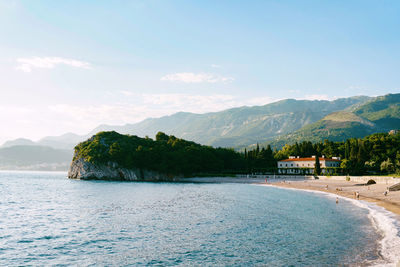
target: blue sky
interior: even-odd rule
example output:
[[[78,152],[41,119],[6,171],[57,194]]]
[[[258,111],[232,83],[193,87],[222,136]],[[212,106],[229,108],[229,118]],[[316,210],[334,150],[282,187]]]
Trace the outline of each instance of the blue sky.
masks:
[[[260,105],[286,98],[309,99],[331,99],[356,95],[379,95],[400,92],[400,3],[395,1],[146,1],[27,1],[0,0],[0,120],[3,126],[0,142],[19,137],[36,139],[48,135],[57,135],[67,132],[86,133],[101,123],[116,124],[133,123],[148,117],[157,117],[180,111],[204,113],[244,105]]]

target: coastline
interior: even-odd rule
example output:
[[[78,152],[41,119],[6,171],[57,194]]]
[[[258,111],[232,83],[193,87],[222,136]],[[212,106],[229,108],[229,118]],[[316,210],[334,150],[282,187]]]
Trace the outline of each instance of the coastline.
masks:
[[[367,185],[355,182],[335,180],[331,179],[325,179],[321,180],[313,180],[291,181],[284,182],[280,181],[265,184],[278,187],[287,188],[317,191],[333,194],[351,199],[356,200],[355,192],[359,192],[359,200],[363,200],[377,205],[397,215],[397,220],[400,221],[400,191],[390,191],[385,197],[384,193],[388,185],[382,184]]]
[[[289,176],[286,180],[280,179],[268,179],[268,183],[265,183],[265,177],[201,177],[183,178],[179,179],[179,182],[199,183],[239,183],[265,185],[286,188],[317,191],[333,194],[355,200],[355,192],[359,192],[359,200],[363,200],[378,205],[397,215],[399,223],[400,221],[400,191],[391,191],[385,196],[383,194],[389,185],[383,184],[378,184],[366,185],[359,182],[328,179],[320,179],[316,180],[308,179],[290,179]],[[341,191],[336,190],[336,188],[341,189]],[[328,189],[325,188],[328,184]]]
[[[201,183],[241,183],[275,187],[291,190],[298,190],[327,195],[331,197],[334,202],[335,196],[339,196],[339,203],[342,201],[348,201],[359,207],[369,211],[368,216],[377,231],[381,233],[382,237],[377,248],[379,252],[380,258],[375,261],[369,262],[367,266],[400,266],[400,191],[390,191],[386,196],[383,194],[389,185],[385,184],[380,184],[366,185],[359,182],[328,179],[308,180],[310,179],[290,179],[286,180],[280,179],[268,179],[268,183],[265,182],[265,178],[258,177],[250,178],[209,177],[205,178],[190,178],[182,179],[186,182]],[[359,200],[355,196],[355,192],[359,192]]]
[[[386,196],[381,192],[386,190],[387,185],[379,185],[375,184],[369,186],[352,182],[333,180],[305,180],[301,181],[284,181],[265,184],[261,185],[281,188],[289,190],[297,190],[323,194],[333,197],[338,196],[339,202],[344,201],[349,201],[355,205],[368,210],[369,214],[368,216],[372,223],[382,235],[382,239],[379,242],[379,249],[381,257],[379,260],[371,262],[372,266],[400,266],[400,207],[399,203],[400,199],[400,191],[391,192]],[[360,196],[358,200],[355,196],[353,192],[359,192]],[[336,188],[342,189],[339,192]]]

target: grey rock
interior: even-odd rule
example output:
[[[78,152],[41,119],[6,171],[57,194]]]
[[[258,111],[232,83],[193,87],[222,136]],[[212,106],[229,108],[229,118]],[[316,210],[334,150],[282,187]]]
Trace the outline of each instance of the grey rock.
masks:
[[[152,171],[141,169],[129,169],[121,167],[115,162],[109,162],[106,164],[94,164],[84,160],[83,158],[78,158],[71,163],[70,168],[68,174],[68,178],[72,179],[91,180],[108,180],[131,181],[178,181],[180,177],[171,177],[167,175]]]

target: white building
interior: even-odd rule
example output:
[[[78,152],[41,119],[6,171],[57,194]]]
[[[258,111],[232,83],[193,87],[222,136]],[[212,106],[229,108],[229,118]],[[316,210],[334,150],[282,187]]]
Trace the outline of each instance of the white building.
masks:
[[[312,174],[314,171],[315,161],[317,159],[313,156],[309,158],[303,158],[291,156],[290,155],[289,159],[278,161],[278,173],[283,174]],[[341,161],[339,157],[326,158],[323,156],[318,158],[319,160],[322,174],[326,174],[334,172],[335,168],[340,168]]]

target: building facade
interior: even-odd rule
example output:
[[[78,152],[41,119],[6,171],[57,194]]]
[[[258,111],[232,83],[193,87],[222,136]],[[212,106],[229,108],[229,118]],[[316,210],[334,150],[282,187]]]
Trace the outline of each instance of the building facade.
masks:
[[[278,161],[277,165],[279,174],[313,174],[316,160],[315,156],[308,158],[303,158],[291,156],[290,155],[289,159]],[[341,159],[338,157],[327,158],[323,156],[319,158],[320,166],[322,174],[330,174],[337,173],[340,169]]]

